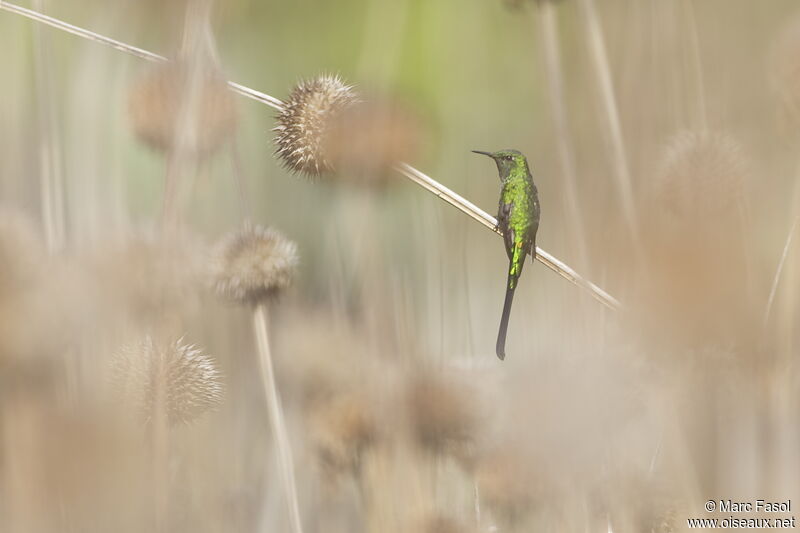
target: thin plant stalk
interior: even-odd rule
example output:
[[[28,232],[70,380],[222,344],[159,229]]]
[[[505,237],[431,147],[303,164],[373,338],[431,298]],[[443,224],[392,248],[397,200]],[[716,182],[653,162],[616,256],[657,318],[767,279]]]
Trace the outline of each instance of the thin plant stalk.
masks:
[[[554,1],[543,1],[538,4],[539,34],[541,38],[549,99],[555,133],[555,137],[563,174],[568,217],[574,228],[576,244],[579,254],[579,263],[586,266],[586,240],[583,216],[578,200],[576,173],[571,136],[569,132],[567,107],[564,98],[564,83],[556,7]]]
[[[56,122],[51,62],[52,47],[49,39],[36,26],[33,33],[33,41],[35,64],[34,71],[39,112],[40,158],[40,185],[42,217],[46,243],[50,253],[54,253],[63,248],[65,238],[63,179],[63,166],[61,162],[60,141]],[[34,7],[44,10],[44,0],[35,0]]]
[[[188,6],[185,14],[182,39],[179,55],[189,59],[188,64],[189,69],[187,79],[183,81],[185,95],[179,107],[177,120],[172,134],[175,141],[175,149],[167,154],[167,167],[162,214],[162,229],[167,232],[175,231],[182,219],[185,192],[187,177],[195,180],[198,169],[197,155],[193,153],[190,147],[195,142],[198,129],[196,112],[200,105],[200,87],[209,64],[217,62],[215,46],[211,30],[210,15],[213,0],[204,0],[196,5]]]
[[[598,87],[601,95],[606,119],[609,137],[612,147],[612,159],[615,170],[615,176],[625,219],[638,250],[640,242],[636,211],[631,178],[612,77],[607,54],[603,32],[597,12],[594,0],[580,0],[579,5],[586,28],[590,54]]]
[[[153,486],[154,510],[154,528],[157,533],[163,533],[168,531],[169,487],[169,434],[166,411],[166,396],[163,384],[159,384],[155,403],[156,407],[152,421],[151,434]]]
[[[686,15],[692,55],[692,64],[696,86],[698,113],[700,123],[700,127],[703,132],[708,131],[708,117],[705,94],[705,88],[700,51],[699,36],[698,28],[693,6],[691,0],[683,0]]]
[[[800,222],[800,215],[795,219],[788,233],[782,253],[773,278],[769,295],[762,322],[762,326],[765,330],[770,318],[771,312],[781,277],[797,227]]]
[[[461,211],[501,236],[495,218],[456,193],[415,168],[405,163],[401,163],[395,166],[396,171],[410,180]],[[167,61],[165,57],[70,24],[28,9],[0,0],[0,8],[93,41],[98,42],[143,59],[154,61]],[[537,247],[537,260],[570,282],[588,291],[590,295],[610,309],[620,309],[620,302],[595,284],[581,276],[573,269],[541,248]],[[236,93],[265,104],[277,110],[282,110],[284,105],[281,100],[237,83],[228,81],[228,86]],[[624,166],[627,175],[627,162]]]
[[[267,324],[268,320],[267,303],[260,303],[255,306],[253,314],[253,321],[256,338],[262,381],[266,397],[270,423],[277,450],[280,475],[283,485],[290,518],[291,529],[292,533],[302,533],[302,525],[300,517],[292,451],[285,422],[281,400],[277,388],[270,350]]]

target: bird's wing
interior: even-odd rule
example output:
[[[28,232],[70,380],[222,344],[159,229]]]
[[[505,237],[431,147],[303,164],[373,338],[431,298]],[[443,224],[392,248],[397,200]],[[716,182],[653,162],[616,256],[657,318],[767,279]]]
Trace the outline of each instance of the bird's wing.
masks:
[[[498,227],[502,230],[507,253],[510,259],[513,248],[514,238],[513,229],[510,228],[510,219],[511,211],[513,207],[513,203],[501,203],[499,207],[498,216]]]

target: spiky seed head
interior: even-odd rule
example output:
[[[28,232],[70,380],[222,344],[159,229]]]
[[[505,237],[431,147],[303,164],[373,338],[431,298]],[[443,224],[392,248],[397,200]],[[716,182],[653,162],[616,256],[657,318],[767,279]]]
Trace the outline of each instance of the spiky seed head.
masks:
[[[656,198],[659,205],[676,218],[694,223],[700,218],[719,221],[724,215],[726,220],[739,214],[739,210],[745,198],[748,175],[748,171],[741,146],[731,137],[723,133],[686,131],[678,134],[669,141],[663,154],[654,185]]]
[[[31,287],[39,278],[45,267],[46,253],[40,239],[29,220],[23,215],[15,211],[1,210],[0,218],[0,297],[8,296]]]
[[[158,342],[148,335],[141,340],[124,346],[113,356],[111,374],[111,385],[116,396],[149,423],[161,409],[170,425],[190,423],[208,411],[217,407],[223,402],[224,392],[222,377],[214,360],[195,346],[184,342],[183,338],[168,342]]]
[[[335,117],[344,109],[356,102],[358,98],[352,87],[345,84],[337,75],[323,75],[313,79],[302,81],[294,88],[277,118],[276,135],[275,142],[277,146],[276,153],[287,169],[311,176],[318,176],[333,171],[334,165],[325,152],[325,140],[330,134],[331,125]]]
[[[258,303],[273,297],[290,285],[299,262],[296,244],[286,238],[275,229],[249,224],[243,228],[224,237],[217,246],[211,268],[211,285],[221,297],[241,303]]]
[[[470,400],[470,396],[464,384],[438,376],[421,372],[412,376],[407,386],[406,395],[412,433],[419,445],[425,449],[436,452],[449,452],[459,456],[467,455],[469,448],[473,443],[478,422],[475,407]]]
[[[220,72],[209,69],[202,70],[185,60],[179,60],[157,65],[134,85],[129,95],[128,110],[134,131],[140,140],[159,151],[172,152],[179,148],[193,155],[204,156],[212,153],[231,137],[236,127],[237,117],[233,96]]]

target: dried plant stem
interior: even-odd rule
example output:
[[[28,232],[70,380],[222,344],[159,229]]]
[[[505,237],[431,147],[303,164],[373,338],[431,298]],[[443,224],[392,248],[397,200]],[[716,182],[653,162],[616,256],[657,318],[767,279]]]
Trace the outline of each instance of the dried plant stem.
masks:
[[[268,337],[267,318],[267,307],[265,303],[260,303],[254,308],[253,320],[256,337],[260,368],[262,376],[262,382],[266,396],[270,424],[277,449],[280,474],[290,515],[290,521],[292,533],[302,533],[302,529],[294,471],[294,465],[291,447],[288,437],[282,406],[275,379]]]
[[[158,533],[168,532],[169,486],[169,441],[165,397],[163,384],[158,387],[155,414],[151,422],[152,455],[154,512],[154,530]]]
[[[50,39],[36,27],[33,34],[36,91],[39,111],[40,157],[40,186],[43,227],[48,250],[53,253],[63,248],[65,239],[63,176],[63,170],[61,162],[60,141],[55,117],[54,94],[52,86],[51,47]],[[44,8],[43,0],[35,0],[34,5],[40,9]]]
[[[100,43],[131,55],[153,62],[166,62],[168,58],[102,35],[43,14],[39,12],[0,0],[0,9],[14,13],[83,38]],[[233,82],[227,82],[233,91],[239,94],[268,105],[279,110],[284,106],[281,101],[271,96]]]
[[[475,519],[477,531],[481,529],[481,513],[480,492],[479,487],[476,481],[473,481],[473,500]]]
[[[708,131],[708,118],[705,94],[705,88],[699,40],[699,34],[692,0],[682,0],[686,14],[688,30],[692,55],[692,65],[694,72],[696,87],[698,111],[698,116],[700,123],[700,127],[702,131]]]
[[[612,145],[613,155],[612,159],[615,169],[615,176],[625,219],[638,250],[640,240],[632,184],[617,105],[613,83],[602,29],[596,9],[594,0],[580,0],[579,5],[586,27],[589,44],[590,53],[605,112],[609,137]]]
[[[797,227],[800,223],[800,215],[795,219],[788,233],[782,253],[772,283],[762,322],[762,326],[765,330],[768,324],[780,280]]]
[[[556,8],[555,2],[545,1],[538,4],[539,33],[541,37],[546,77],[557,146],[562,168],[568,214],[568,218],[574,226],[575,237],[581,265],[586,265],[586,240],[583,216],[578,200],[576,173],[566,104],[564,98],[564,85]]]
[[[459,195],[408,164],[400,163],[395,168],[399,173],[495,232],[501,234],[497,227],[496,219]],[[84,38],[98,42],[135,56],[152,61],[166,61],[165,57],[121,42],[28,9],[0,0],[0,8],[26,17]],[[582,277],[570,267],[537,246],[537,260],[572,283],[586,290],[597,300],[612,309],[618,309],[620,305],[619,301],[591,282]],[[235,92],[279,110],[283,110],[283,102],[274,97],[233,82],[228,82],[229,87]],[[624,169],[624,176],[630,183],[619,126],[619,121],[615,118],[616,129],[619,148],[617,152],[623,156],[617,158]],[[613,102],[613,89],[610,93],[615,117],[617,108]],[[610,88],[610,76],[606,72],[606,76]],[[602,35],[600,41],[602,46]],[[632,198],[630,202],[632,209]]]

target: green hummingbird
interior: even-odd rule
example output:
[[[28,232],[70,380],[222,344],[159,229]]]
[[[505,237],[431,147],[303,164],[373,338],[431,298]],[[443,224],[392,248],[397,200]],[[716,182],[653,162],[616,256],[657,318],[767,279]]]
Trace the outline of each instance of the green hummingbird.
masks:
[[[505,298],[496,346],[497,355],[502,361],[505,356],[505,343],[508,324],[513,297],[527,255],[534,259],[536,255],[536,239],[540,218],[540,206],[537,187],[534,183],[525,155],[516,150],[507,149],[495,152],[472,151],[490,157],[496,162],[502,186],[497,218],[498,228],[503,236],[506,250],[509,260],[509,266]]]

